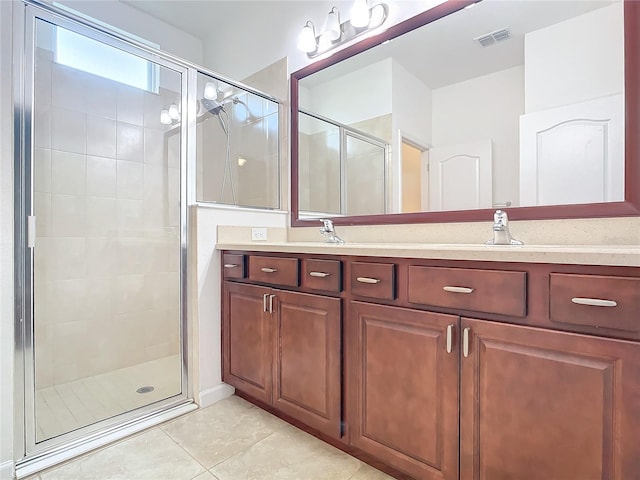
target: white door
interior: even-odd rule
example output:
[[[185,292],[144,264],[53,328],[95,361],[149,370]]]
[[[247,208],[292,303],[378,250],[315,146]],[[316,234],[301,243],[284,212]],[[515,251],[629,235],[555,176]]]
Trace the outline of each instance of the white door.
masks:
[[[520,121],[520,202],[521,206],[589,203],[624,200],[624,107],[622,95],[614,95],[576,104],[522,115]]]
[[[433,148],[429,150],[430,211],[451,210],[460,210],[486,208],[492,208],[492,161],[491,140],[480,141]]]

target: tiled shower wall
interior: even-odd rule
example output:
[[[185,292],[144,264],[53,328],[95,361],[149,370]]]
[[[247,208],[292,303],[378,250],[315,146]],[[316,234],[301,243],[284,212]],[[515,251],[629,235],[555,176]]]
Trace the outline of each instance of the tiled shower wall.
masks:
[[[34,129],[36,243],[35,254],[35,337],[36,387],[41,388],[179,353],[179,204],[180,182],[178,129],[173,136],[159,120],[161,109],[176,101],[177,93],[161,89],[159,94],[147,92],[54,63],[51,51],[39,48],[36,55]]]

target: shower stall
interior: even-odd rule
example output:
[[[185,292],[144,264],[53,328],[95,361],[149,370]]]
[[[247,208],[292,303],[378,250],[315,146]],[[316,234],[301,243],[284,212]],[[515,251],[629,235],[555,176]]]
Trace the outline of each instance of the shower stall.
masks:
[[[106,442],[195,408],[188,380],[187,289],[188,203],[199,201],[277,207],[278,102],[135,41],[52,6],[28,2],[16,10],[16,23],[24,26],[24,34],[16,46],[16,129],[15,141],[16,350],[18,410],[15,433],[17,474],[21,477]],[[250,185],[251,179],[260,177],[260,185]]]

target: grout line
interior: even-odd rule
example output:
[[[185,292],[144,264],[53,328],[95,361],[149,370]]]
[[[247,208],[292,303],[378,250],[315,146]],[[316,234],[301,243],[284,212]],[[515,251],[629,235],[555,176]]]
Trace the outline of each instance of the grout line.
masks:
[[[201,465],[205,472],[208,470],[208,468],[193,455],[175,439],[170,435],[170,433],[161,428],[161,424],[154,428],[156,428],[165,435],[175,444],[200,465]],[[186,415],[178,418],[185,418],[190,415]],[[200,472],[195,478],[200,475],[204,472]],[[192,414],[200,410],[195,410]]]

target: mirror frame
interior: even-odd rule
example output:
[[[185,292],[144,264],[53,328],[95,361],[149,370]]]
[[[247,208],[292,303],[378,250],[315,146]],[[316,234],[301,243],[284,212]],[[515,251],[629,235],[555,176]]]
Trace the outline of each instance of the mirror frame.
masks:
[[[640,1],[624,0],[625,136],[625,201],[545,206],[513,207],[508,209],[510,220],[533,220],[640,216],[640,21]],[[298,161],[298,130],[299,120],[298,83],[301,79],[387,41],[460,10],[478,0],[449,0],[444,3],[390,27],[385,31],[336,52],[291,74],[290,78],[291,104],[291,226],[316,226],[318,219],[299,217]],[[417,223],[438,223],[484,221],[492,220],[494,209],[465,210],[329,217],[338,225],[412,224]]]

